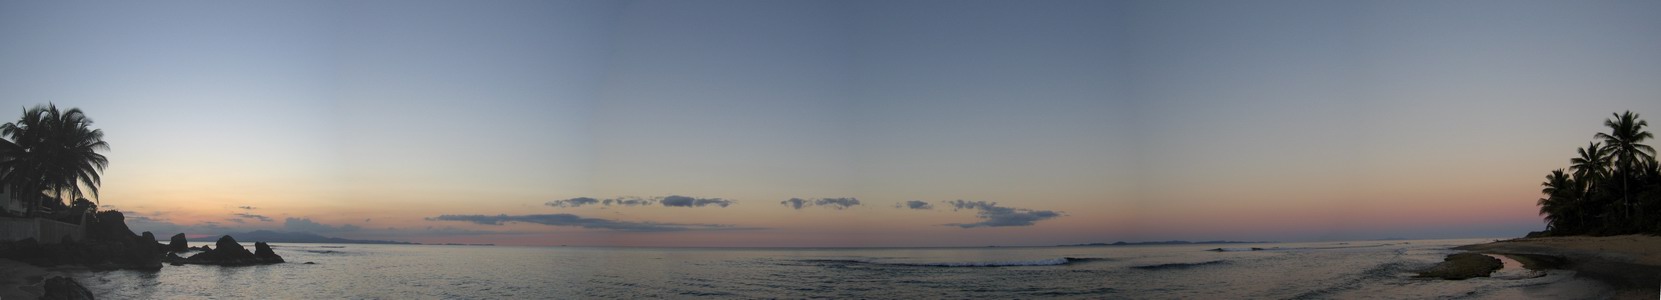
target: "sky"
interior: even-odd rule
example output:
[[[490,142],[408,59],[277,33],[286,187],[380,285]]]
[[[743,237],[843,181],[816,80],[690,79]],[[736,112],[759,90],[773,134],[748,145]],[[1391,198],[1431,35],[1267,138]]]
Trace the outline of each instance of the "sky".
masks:
[[[1305,241],[1392,238],[1510,237],[1545,228],[1534,206],[1544,174],[1561,167],[1618,110],[1661,117],[1661,3],[1646,1],[821,1],[162,1],[141,3],[0,1],[0,121],[45,102],[84,110],[111,143],[100,203],[124,212],[134,229],[199,236],[261,229],[309,232],[348,238],[516,245],[673,246],[940,246],[1041,245],[1172,239]]]

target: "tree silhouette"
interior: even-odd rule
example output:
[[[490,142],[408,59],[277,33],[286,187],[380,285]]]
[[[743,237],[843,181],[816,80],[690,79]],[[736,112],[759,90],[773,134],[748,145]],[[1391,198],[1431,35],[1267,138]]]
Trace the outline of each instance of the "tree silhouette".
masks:
[[[26,193],[22,197],[28,204],[27,214],[33,216],[41,203],[40,193],[54,194],[60,205],[66,195],[73,199],[84,198],[88,193],[94,199],[98,199],[98,190],[101,179],[100,173],[108,166],[108,159],[97,151],[109,149],[101,130],[91,128],[92,121],[77,107],[62,112],[53,104],[26,109],[19,121],[0,124],[0,134],[10,139],[0,143],[0,182],[4,182],[16,196],[18,192]]]
[[[1577,206],[1575,194],[1580,190],[1575,181],[1561,169],[1559,169],[1546,176],[1546,180],[1540,185],[1544,186],[1541,191],[1547,197],[1539,199],[1537,203],[1540,207],[1540,214],[1545,216],[1548,231],[1562,231],[1572,227],[1576,221],[1571,216],[1576,215],[1570,211]]]
[[[1616,166],[1622,180],[1620,189],[1622,193],[1621,206],[1628,219],[1632,218],[1631,181],[1634,173],[1641,164],[1641,160],[1654,160],[1655,149],[1649,146],[1641,144],[1645,140],[1653,138],[1652,134],[1642,129],[1647,125],[1647,121],[1638,119],[1640,115],[1627,111],[1622,114],[1613,114],[1615,118],[1605,120],[1604,125],[1612,131],[1608,133],[1597,133],[1593,138],[1602,139],[1609,150],[1616,159]]]
[[[1653,138],[1653,134],[1644,130],[1648,124],[1635,113],[1627,111],[1603,122],[1610,132],[1594,134],[1595,141],[1577,150],[1578,156],[1570,159],[1569,173],[1561,169],[1552,171],[1542,184],[1544,197],[1536,201],[1548,227],[1547,231],[1532,234],[1561,235],[1584,234],[1606,235],[1640,233],[1661,233],[1661,163],[1657,162],[1654,148],[1643,143]]]

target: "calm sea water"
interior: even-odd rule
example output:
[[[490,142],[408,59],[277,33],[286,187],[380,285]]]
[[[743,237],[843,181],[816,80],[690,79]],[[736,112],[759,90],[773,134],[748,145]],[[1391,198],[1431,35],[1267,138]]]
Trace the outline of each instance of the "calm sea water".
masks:
[[[930,248],[854,249],[771,249],[523,247],[296,244],[277,244],[274,250],[291,263],[248,267],[168,266],[158,272],[116,271],[75,271],[77,279],[103,299],[276,298],[285,299],[356,298],[374,299],[633,298],[1300,298],[1480,298],[1559,297],[1545,287],[1572,280],[1572,271],[1541,272],[1508,270],[1489,278],[1455,281],[1415,279],[1409,271],[1439,262],[1454,247],[1488,240],[1425,240],[1417,241],[1102,247]],[[1215,248],[1270,248],[1263,251],[1205,251]]]

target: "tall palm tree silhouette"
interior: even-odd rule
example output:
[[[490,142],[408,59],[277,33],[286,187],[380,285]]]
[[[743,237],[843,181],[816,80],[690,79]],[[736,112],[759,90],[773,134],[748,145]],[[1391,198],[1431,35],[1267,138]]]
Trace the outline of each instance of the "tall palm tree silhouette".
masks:
[[[1613,114],[1615,118],[1605,120],[1604,125],[1612,131],[1608,133],[1597,133],[1594,138],[1603,140],[1606,147],[1615,159],[1618,175],[1622,180],[1622,207],[1630,220],[1632,209],[1630,182],[1638,167],[1642,166],[1641,161],[1654,160],[1655,148],[1640,143],[1654,137],[1651,133],[1643,130],[1647,125],[1647,121],[1640,120],[1638,114],[1627,111],[1621,114]]]
[[[109,149],[101,130],[91,128],[92,121],[77,107],[62,112],[53,104],[26,109],[19,121],[0,124],[0,133],[10,140],[0,141],[0,178],[14,194],[21,191],[28,206],[26,214],[33,216],[43,200],[39,196],[42,192],[54,194],[60,202],[66,194],[74,199],[84,198],[88,194],[96,200],[101,179],[100,173],[108,166],[108,159],[97,151]]]
[[[1592,142],[1586,147],[1577,149],[1579,156],[1571,159],[1571,169],[1575,178],[1580,181],[1584,182],[1585,187],[1590,188],[1592,184],[1606,178],[1608,174],[1612,158],[1607,148],[1602,147],[1599,143]]]
[[[1574,194],[1578,189],[1577,184],[1564,170],[1559,169],[1546,176],[1546,181],[1542,182],[1542,193],[1547,197],[1539,199],[1537,203],[1540,207],[1539,213],[1545,216],[1548,231],[1562,230],[1566,227],[1573,227],[1573,211],[1576,206]]]

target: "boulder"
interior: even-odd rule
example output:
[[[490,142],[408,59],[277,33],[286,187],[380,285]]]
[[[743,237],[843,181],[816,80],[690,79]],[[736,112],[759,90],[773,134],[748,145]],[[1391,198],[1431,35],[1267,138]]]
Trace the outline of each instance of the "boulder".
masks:
[[[255,247],[256,249],[254,253],[256,259],[263,263],[281,263],[285,261],[273,251],[267,243],[263,242],[256,242]]]
[[[1499,259],[1478,253],[1466,252],[1447,256],[1443,262],[1419,273],[1418,277],[1429,277],[1453,280],[1462,280],[1477,277],[1489,277],[1491,273],[1503,268],[1503,264]]]
[[[231,266],[276,263],[282,262],[281,258],[273,252],[268,253],[268,256],[262,258],[244,248],[231,236],[226,235],[221,237],[215,244],[215,248],[190,256],[182,262],[186,264],[197,264]],[[264,251],[269,252],[269,247],[258,243],[257,247],[262,247]]]
[[[91,292],[87,289],[71,279],[66,277],[57,276],[44,281],[43,286],[43,294],[40,299],[63,300],[90,300],[94,298]]]
[[[168,249],[173,252],[183,252],[189,250],[188,242],[185,235],[182,233],[178,233],[170,238],[170,242],[168,245]]]

